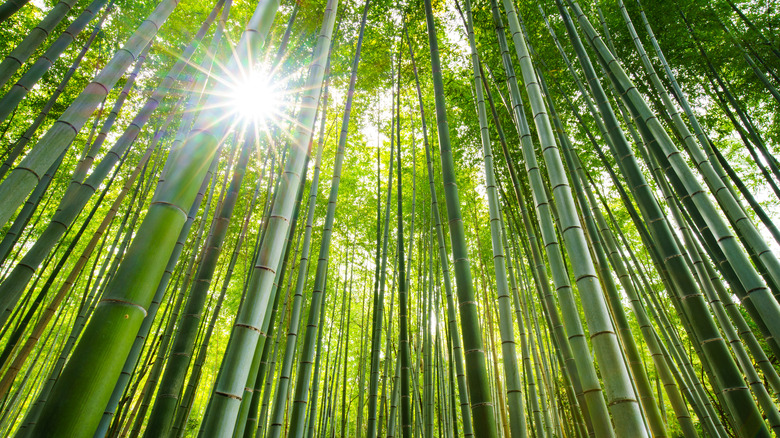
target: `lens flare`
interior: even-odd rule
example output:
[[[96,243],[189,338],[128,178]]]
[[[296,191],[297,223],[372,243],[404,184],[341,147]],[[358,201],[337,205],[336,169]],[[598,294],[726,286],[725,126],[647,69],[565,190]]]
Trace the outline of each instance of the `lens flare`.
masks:
[[[231,87],[230,94],[228,101],[228,110],[234,112],[247,122],[253,122],[257,124],[266,124],[277,118],[281,105],[281,94],[269,80],[269,75],[258,72],[253,72],[244,79],[238,82]]]

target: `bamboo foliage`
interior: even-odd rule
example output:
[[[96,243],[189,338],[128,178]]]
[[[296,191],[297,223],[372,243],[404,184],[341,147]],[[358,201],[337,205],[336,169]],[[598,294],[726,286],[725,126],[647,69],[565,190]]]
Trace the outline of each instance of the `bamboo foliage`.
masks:
[[[779,75],[774,12],[748,1],[655,3],[645,11],[639,1],[582,5],[573,0],[555,0],[556,15],[546,15],[552,2],[359,2],[344,0],[183,3],[33,2],[10,0],[0,5],[0,76],[6,75],[0,98],[0,349],[0,434],[4,436],[403,437],[767,436],[780,430],[777,315],[780,310],[775,196],[780,192],[776,113]],[[417,172],[426,171],[428,188],[417,193]]]

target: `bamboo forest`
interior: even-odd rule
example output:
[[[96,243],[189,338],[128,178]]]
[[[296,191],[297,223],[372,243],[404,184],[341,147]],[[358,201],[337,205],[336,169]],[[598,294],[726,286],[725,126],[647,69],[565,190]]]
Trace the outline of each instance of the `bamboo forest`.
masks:
[[[0,437],[475,438],[780,437],[780,32],[779,0],[0,0]]]

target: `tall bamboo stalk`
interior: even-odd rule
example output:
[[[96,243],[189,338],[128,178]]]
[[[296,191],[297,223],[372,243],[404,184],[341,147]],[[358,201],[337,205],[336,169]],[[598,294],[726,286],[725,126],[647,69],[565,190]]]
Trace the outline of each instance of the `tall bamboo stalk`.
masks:
[[[496,285],[496,291],[500,317],[499,322],[503,363],[506,382],[506,396],[508,400],[512,436],[527,437],[522,390],[516,352],[516,345],[512,320],[510,298],[500,224],[500,211],[493,160],[493,155],[488,125],[480,63],[474,35],[471,0],[465,0],[467,32],[471,51],[471,59],[476,95],[480,134],[483,151],[485,177],[488,200],[493,263]]]
[[[321,305],[324,301],[325,285],[333,225],[335,220],[335,213],[343,163],[356,80],[368,10],[370,2],[366,1],[362,17],[360,33],[356,44],[347,96],[342,121],[339,142],[337,147],[327,211],[322,231],[322,238],[316,271],[307,328],[304,337],[293,402],[293,407],[290,420],[290,433],[294,435],[303,431],[306,402],[311,370],[310,364],[313,354],[316,324],[320,312],[324,312]],[[316,402],[316,398],[312,398],[312,403]]]
[[[487,437],[497,437],[492,399],[489,389],[485,355],[471,276],[470,265],[465,239],[465,234],[461,215],[458,188],[455,178],[455,164],[452,156],[440,59],[435,24],[430,0],[426,0],[425,5],[429,42],[431,54],[432,72],[435,95],[436,113],[445,197],[453,258],[453,265],[459,302],[465,361],[474,430]]]
[[[412,63],[421,117],[421,125],[426,156],[426,164],[434,225],[436,230],[437,248],[447,303],[447,317],[453,356],[457,377],[464,436],[473,436],[471,421],[468,393],[465,373],[463,365],[463,353],[460,336],[457,330],[457,324],[447,252],[439,209],[438,197],[435,186],[433,165],[428,136],[426,118],[424,110],[423,99],[414,54],[406,27],[405,34],[410,51],[410,59]]]

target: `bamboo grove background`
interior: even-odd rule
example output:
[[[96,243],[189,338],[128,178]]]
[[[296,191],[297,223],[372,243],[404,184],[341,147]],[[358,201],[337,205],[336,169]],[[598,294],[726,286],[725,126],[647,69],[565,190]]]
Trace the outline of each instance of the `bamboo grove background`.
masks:
[[[780,259],[779,203],[780,18],[776,1],[629,0],[597,1],[554,0],[252,1],[7,0],[0,5],[0,428],[1,436],[290,437],[587,437],[754,437],[780,434]],[[235,100],[254,82],[268,83],[274,111],[257,118],[241,114]]]

